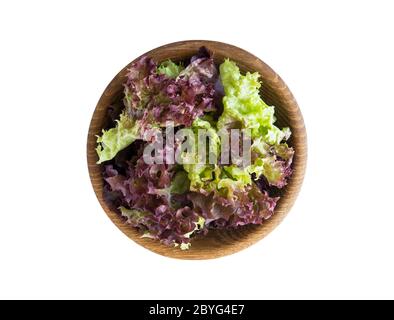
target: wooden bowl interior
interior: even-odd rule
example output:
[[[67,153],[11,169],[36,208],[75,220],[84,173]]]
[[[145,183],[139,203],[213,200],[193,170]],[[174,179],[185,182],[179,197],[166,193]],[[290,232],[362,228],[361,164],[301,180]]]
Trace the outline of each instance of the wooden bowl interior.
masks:
[[[210,41],[184,41],[159,47],[145,54],[151,56],[155,61],[159,62],[169,59],[176,61],[185,60],[193,56],[202,45],[214,54],[212,55],[218,66],[225,58],[229,58],[236,62],[242,71],[257,71],[261,74],[263,83],[261,91],[262,96],[268,104],[276,106],[277,125],[290,127],[292,134],[289,144],[295,148],[295,156],[293,164],[293,174],[287,186],[283,189],[281,197],[276,207],[274,216],[262,225],[256,226],[246,226],[231,230],[211,230],[207,236],[194,239],[190,250],[183,251],[178,248],[167,247],[154,240],[142,238],[136,229],[125,224],[124,220],[115,212],[110,209],[103,199],[103,180],[101,174],[101,166],[96,164],[97,156],[95,151],[96,143],[96,137],[106,125],[106,111],[108,106],[122,96],[124,79],[128,68],[132,62],[118,73],[105,90],[100,99],[94,112],[89,129],[87,145],[87,156],[89,173],[94,190],[99,201],[108,216],[119,229],[135,242],[156,253],[169,257],[185,259],[205,259],[214,258],[234,253],[251,245],[264,237],[278,225],[288,212],[293,204],[301,186],[305,170],[307,149],[306,148],[306,133],[301,113],[293,96],[283,81],[272,69],[259,59],[246,51],[228,44]]]

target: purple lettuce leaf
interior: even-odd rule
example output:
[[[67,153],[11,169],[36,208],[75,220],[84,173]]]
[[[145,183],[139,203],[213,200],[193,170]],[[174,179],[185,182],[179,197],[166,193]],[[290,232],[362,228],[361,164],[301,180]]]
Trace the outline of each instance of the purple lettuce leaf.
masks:
[[[261,191],[254,183],[243,190],[237,190],[233,193],[234,197],[230,199],[216,192],[206,195],[199,193],[193,192],[189,194],[189,198],[193,204],[193,208],[197,213],[205,218],[207,227],[212,228],[239,227],[248,224],[261,224],[264,220],[268,219],[273,215],[276,204],[279,198],[271,198],[266,191]]]
[[[291,164],[292,164],[294,153],[294,149],[290,147],[285,143],[278,144],[272,146],[265,143],[260,140],[255,140],[252,146],[252,164],[247,170],[255,176],[255,180],[264,180],[271,186],[279,188],[283,188],[287,183],[288,178],[291,176],[292,172]]]
[[[121,210],[123,216],[127,217],[127,222],[141,231],[144,236],[159,240],[163,243],[169,245],[181,245],[181,248],[186,248],[190,241],[190,235],[196,231],[205,232],[197,225],[201,224],[201,218],[190,206],[191,203],[184,194],[171,194],[171,187],[172,182],[176,176],[182,176],[177,174],[175,165],[159,164],[146,164],[141,156],[140,158],[129,161],[123,162],[121,166],[115,166],[111,164],[104,167],[104,178],[105,182],[104,193],[105,199]],[[183,190],[178,187],[177,192]],[[175,201],[176,206],[172,205]],[[127,165],[126,169],[123,167]]]
[[[143,57],[131,66],[127,75],[127,80],[124,86],[124,90],[125,96],[124,101],[130,117],[140,120],[147,124],[151,124],[155,123],[161,126],[165,125],[166,121],[172,121],[177,125],[181,125],[190,126],[193,121],[205,112],[215,111],[214,96],[215,92],[214,87],[218,77],[217,69],[212,58],[202,57],[194,60],[179,74],[177,78],[173,78],[157,72],[157,65],[153,60],[147,57]]]

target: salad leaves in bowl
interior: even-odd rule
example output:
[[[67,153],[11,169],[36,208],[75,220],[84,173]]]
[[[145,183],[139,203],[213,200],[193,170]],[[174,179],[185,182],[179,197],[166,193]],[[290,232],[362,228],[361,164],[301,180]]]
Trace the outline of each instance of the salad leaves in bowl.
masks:
[[[208,41],[184,41],[157,48],[136,59],[122,70],[107,87],[99,101],[90,124],[87,149],[89,172],[95,192],[106,213],[121,230],[136,242],[157,253],[175,258],[194,259],[214,258],[236,252],[254,243],[270,232],[286,215],[294,201],[302,182],[306,160],[306,135],[301,113],[291,93],[282,80],[263,62],[244,50],[223,43]]]

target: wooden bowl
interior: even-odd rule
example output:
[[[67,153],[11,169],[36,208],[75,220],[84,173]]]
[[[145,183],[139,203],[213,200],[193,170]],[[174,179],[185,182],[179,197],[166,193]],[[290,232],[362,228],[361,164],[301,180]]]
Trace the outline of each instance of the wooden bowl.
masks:
[[[122,85],[128,68],[132,62],[121,70],[109,84],[99,100],[92,117],[88,135],[87,148],[87,158],[90,177],[96,196],[107,215],[118,228],[131,239],[148,249],[154,252],[168,257],[184,259],[206,259],[215,258],[231,254],[241,250],[255,243],[270,233],[282,220],[287,214],[295,201],[303,180],[306,165],[307,153],[307,145],[306,132],[301,112],[292,94],[282,79],[265,63],[247,51],[228,44],[212,41],[191,40],[168,44],[152,50],[144,54],[149,56],[158,62],[170,59],[177,61],[186,59],[194,55],[201,46],[205,46],[209,51],[213,52],[213,57],[216,63],[220,64],[224,58],[229,58],[237,63],[242,71],[258,71],[262,77],[263,83],[261,93],[264,100],[270,105],[276,106],[277,126],[289,126],[292,132],[292,136],[288,143],[295,149],[295,155],[293,163],[293,173],[287,186],[283,189],[281,198],[278,202],[274,215],[262,225],[251,225],[232,230],[211,230],[206,237],[195,238],[190,249],[183,251],[178,248],[168,247],[154,240],[142,238],[136,229],[126,224],[119,214],[110,210],[108,206],[103,199],[103,179],[101,173],[101,166],[95,163],[98,159],[95,149],[96,145],[96,135],[100,134],[106,119],[106,110],[108,106],[122,95],[123,89]]]

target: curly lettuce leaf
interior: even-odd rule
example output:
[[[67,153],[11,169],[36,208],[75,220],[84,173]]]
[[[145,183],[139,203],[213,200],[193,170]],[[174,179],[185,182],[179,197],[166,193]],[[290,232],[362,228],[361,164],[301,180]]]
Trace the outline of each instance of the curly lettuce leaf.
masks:
[[[232,198],[235,190],[245,190],[245,186],[250,185],[252,181],[251,177],[248,171],[242,168],[240,168],[235,165],[229,166],[223,166],[222,170],[224,174],[219,181],[217,186],[219,190],[221,189],[225,189],[228,198]]]
[[[118,152],[122,150],[128,146],[137,139],[139,138],[139,132],[140,128],[139,123],[130,118],[126,114],[122,113],[119,120],[116,121],[116,127],[111,129],[102,131],[102,135],[97,137],[97,141],[98,145],[96,149],[97,153],[99,157],[98,164],[110,160],[114,158]]]
[[[173,121],[176,126],[183,125],[189,128],[195,119],[201,116],[206,112],[211,112],[215,110],[214,97],[215,92],[214,85],[218,79],[217,74],[217,70],[213,60],[209,58],[201,58],[194,61],[183,71],[181,66],[177,65],[170,61],[165,61],[159,67],[151,58],[144,56],[132,65],[128,71],[124,88],[125,97],[124,101],[128,114],[133,118],[142,120],[144,123],[149,124],[155,123],[164,127],[167,121]]]
[[[197,222],[194,222],[195,226],[195,228],[191,231],[183,235],[185,236],[183,237],[190,238],[190,236],[196,232],[197,232],[203,229],[205,224],[205,218],[204,218],[201,216],[199,216]]]
[[[217,71],[213,60],[209,58],[200,58],[193,61],[188,67],[187,72],[179,76],[184,68],[169,60],[164,62],[158,67],[150,57],[143,57],[130,67],[127,74],[127,79],[124,85],[124,103],[126,108],[115,128],[104,130],[101,136],[97,139],[97,151],[100,163],[113,159],[118,152],[128,146],[135,140],[141,137],[148,127],[157,126],[164,126],[169,121],[174,121],[176,125],[190,126],[194,120],[206,112],[214,111],[213,97],[214,93],[213,87],[217,79]]]
[[[255,175],[255,180],[257,180],[264,176],[269,185],[281,188],[287,184],[287,178],[292,174],[291,165],[294,153],[294,150],[285,143],[282,143],[271,147],[260,139],[256,139],[252,145],[252,151],[255,152],[255,158],[252,164],[245,169],[250,173]]]
[[[163,62],[158,66],[157,71],[158,74],[163,74],[170,78],[176,78],[184,68],[183,68],[182,64],[176,64],[172,61],[171,60],[167,60]]]
[[[183,163],[183,169],[187,172],[190,183],[190,190],[199,191],[206,193],[211,191],[215,186],[211,183],[219,177],[220,170],[217,164],[220,146],[220,139],[215,128],[213,127],[211,123],[198,117],[192,124],[192,129],[195,135],[194,139],[193,154],[184,155],[184,160],[188,157],[192,157],[191,163]],[[198,148],[204,145],[199,143],[198,130],[200,129],[204,129],[207,137],[209,137],[206,146],[206,159],[198,159]]]
[[[222,166],[218,164],[219,151],[220,147],[220,138],[216,129],[209,121],[198,118],[193,122],[192,127],[196,136],[194,140],[195,144],[194,149],[196,153],[201,145],[198,141],[197,133],[199,129],[205,129],[207,133],[211,138],[208,150],[215,158],[215,163],[210,163],[205,159],[199,159],[207,161],[199,162],[196,155],[193,163],[189,164],[183,164],[184,169],[188,174],[188,178],[190,181],[190,191],[200,192],[206,195],[211,192],[219,192],[231,199],[233,196],[235,190],[244,190],[246,186],[252,183],[251,174],[248,170],[249,167],[243,168],[233,165]]]
[[[105,170],[104,179],[106,184],[105,189],[113,194],[115,203],[119,203],[118,207],[123,216],[127,218],[127,223],[139,229],[143,237],[147,237],[158,240],[165,244],[172,246],[176,244],[186,246],[191,240],[193,234],[201,231],[204,226],[200,216],[193,209],[189,207],[190,203],[184,195],[171,194],[171,197],[177,197],[184,200],[180,202],[180,206],[175,207],[171,205],[169,197],[162,190],[170,190],[176,175],[174,166],[165,164],[146,164],[141,157],[133,161],[125,161],[126,169],[121,172],[112,165],[105,165]],[[177,179],[181,179],[182,175],[178,175]]]
[[[214,158],[214,162],[217,163],[217,160],[220,148],[221,141],[216,129],[210,121],[209,117],[207,117],[207,119],[198,118],[193,121],[192,128],[196,134],[198,134],[198,130],[201,129],[205,130],[206,134],[209,139],[209,143],[207,146],[207,151],[208,151],[207,155],[208,159],[211,154]]]
[[[155,221],[155,217],[152,213],[136,209],[129,209],[122,206],[118,208],[121,212],[121,215],[126,218],[128,223],[143,230],[141,238],[146,238],[164,240],[168,240],[162,237],[162,233],[158,227]],[[172,239],[166,244],[170,245],[179,246],[181,250],[187,250],[191,247],[190,238],[195,234],[203,230],[205,226],[205,218],[201,216],[196,216],[197,220],[191,223],[194,227],[194,229],[182,235],[179,235],[177,239]],[[178,212],[184,211],[180,209]],[[175,216],[172,218],[176,218]]]
[[[137,226],[148,216],[152,214],[146,211],[143,211],[135,209],[128,209],[122,206],[118,208],[121,212],[121,215],[127,219],[127,222],[134,226]]]
[[[200,82],[201,79],[204,82],[209,82],[213,79],[216,80],[218,72],[214,62],[213,58],[208,56],[202,56],[200,57],[196,56],[191,58],[190,64],[183,70],[179,73],[179,78],[187,79]]]
[[[259,90],[261,86],[259,79],[260,75],[257,72],[253,73],[248,72],[243,76],[236,64],[227,58],[220,66],[220,78],[224,89],[225,95],[223,98],[223,114],[219,117],[217,126],[218,130],[225,128],[246,128],[251,129],[252,138],[262,136],[267,143],[272,144],[278,144],[283,140],[288,138],[290,131],[288,128],[280,129],[273,124],[276,120],[274,113],[274,107],[266,104],[261,98],[259,94]]]
[[[182,170],[176,173],[171,183],[170,189],[170,193],[175,194],[183,194],[188,191],[189,191],[190,185],[190,181],[188,178],[188,173]]]
[[[193,205],[194,209],[197,213],[205,218],[205,225],[209,228],[218,228],[235,227],[250,224],[261,224],[265,220],[271,217],[274,211],[278,198],[273,198],[269,196],[267,192],[260,190],[257,185],[252,184],[245,187],[245,190],[234,189],[234,198],[230,200],[225,196],[217,192],[212,193],[208,195],[204,195],[196,192],[191,192],[188,196]]]

